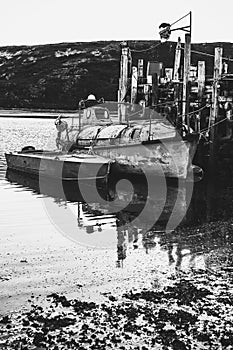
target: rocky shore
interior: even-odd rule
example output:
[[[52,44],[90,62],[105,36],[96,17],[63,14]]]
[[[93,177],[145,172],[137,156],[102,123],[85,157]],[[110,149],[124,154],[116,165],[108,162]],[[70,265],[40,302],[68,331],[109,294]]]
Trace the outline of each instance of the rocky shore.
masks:
[[[65,349],[136,349],[140,350],[153,349],[172,349],[176,350],[195,349],[232,349],[233,339],[233,295],[232,297],[233,283],[232,275],[226,271],[222,272],[206,271],[200,269],[187,272],[179,272],[170,276],[163,287],[156,285],[150,288],[132,289],[122,294],[103,293],[105,300],[99,303],[74,298],[70,299],[65,295],[53,293],[44,298],[32,296],[28,301],[29,309],[24,312],[16,312],[10,315],[6,315],[0,319],[0,349],[48,349],[52,350]]]

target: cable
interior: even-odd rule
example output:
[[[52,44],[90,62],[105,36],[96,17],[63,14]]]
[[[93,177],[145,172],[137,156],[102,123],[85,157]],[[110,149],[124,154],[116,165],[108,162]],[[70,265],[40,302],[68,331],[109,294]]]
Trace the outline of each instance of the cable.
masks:
[[[137,53],[142,52],[143,52],[151,50],[161,45],[161,42],[160,42],[156,45],[154,45],[146,49],[138,50],[134,49],[130,49],[130,51],[135,52],[139,52]]]
[[[170,101],[162,102],[153,106],[154,107],[156,107],[169,104],[174,104],[178,101],[172,100],[174,101]]]
[[[207,131],[211,128],[214,127],[219,124],[223,122],[228,119],[227,117],[213,124],[207,128],[202,129],[200,132],[200,134],[201,134],[206,131]]]
[[[215,57],[215,55],[213,54],[211,54],[195,50],[191,50],[192,53],[200,54],[206,56],[211,57]],[[233,59],[228,57],[222,57],[222,59],[233,62]],[[180,49],[184,50],[184,49],[182,46]]]
[[[188,115],[186,116],[191,115],[197,113],[198,113],[206,108],[210,108],[211,105],[208,105],[208,104],[200,108],[195,111],[191,112],[185,115]]]
[[[189,13],[185,15],[171,24],[170,26],[172,26],[184,18],[190,15],[190,11]]]
[[[206,108],[210,108],[210,105],[206,105],[194,111],[190,112],[186,114],[181,114],[176,117],[186,116],[190,116],[190,115],[198,113]]]
[[[134,49],[130,49],[130,51],[135,52],[139,52],[137,53],[149,51],[155,48],[156,48],[162,44],[160,41],[157,45],[154,45],[146,49],[138,50]],[[213,54],[211,54],[195,50],[191,50],[192,53],[200,54],[206,56],[211,57],[215,57],[215,55]],[[233,58],[226,57],[222,57],[222,59],[232,62],[233,62]],[[182,48],[181,46],[180,49],[184,50],[183,46]],[[178,22],[179,20],[175,22],[172,25]],[[182,19],[187,16],[187,15],[181,18]]]

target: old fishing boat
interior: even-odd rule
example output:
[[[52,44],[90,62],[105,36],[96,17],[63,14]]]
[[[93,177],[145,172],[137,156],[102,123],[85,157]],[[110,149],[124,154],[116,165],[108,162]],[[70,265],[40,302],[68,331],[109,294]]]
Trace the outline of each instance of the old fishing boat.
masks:
[[[191,133],[181,137],[180,133],[174,125],[153,110],[149,110],[149,115],[145,115],[145,111],[139,106],[132,106],[125,104],[120,104],[121,109],[125,109],[125,119],[120,121],[116,105],[119,109],[119,104],[113,103],[105,103],[83,109],[71,118],[58,117],[55,122],[57,130],[57,151],[37,150],[29,145],[18,152],[5,153],[8,168],[31,174],[69,180],[100,179],[107,179],[110,174],[123,176],[125,177],[138,175],[155,176],[162,176],[169,178],[187,179],[188,174],[192,169],[192,159],[195,152],[198,140],[198,135]]]
[[[107,179],[110,169],[111,160],[104,157],[83,152],[74,152],[67,154],[66,152],[58,151],[49,151],[37,150],[33,147],[24,147],[20,152],[10,152],[5,154],[8,169],[16,170],[24,173],[55,178],[66,180],[84,180]]]
[[[189,172],[192,168],[192,161],[197,145],[199,136],[194,133],[188,133],[183,137],[175,126],[152,109],[147,116],[143,115],[144,111],[138,105],[138,110],[128,111],[127,117],[123,120],[119,121],[118,115],[114,114],[112,104],[106,103],[99,106],[92,106],[79,113],[79,117],[75,118],[64,118],[59,117],[56,121],[56,126],[58,131],[57,138],[57,145],[58,149],[69,152],[73,152],[73,150],[79,150],[92,149],[93,154],[112,160],[111,168],[114,173],[126,176],[142,175],[151,176],[164,176],[168,178],[177,178],[186,179]],[[130,105],[124,104],[124,107],[129,109]]]

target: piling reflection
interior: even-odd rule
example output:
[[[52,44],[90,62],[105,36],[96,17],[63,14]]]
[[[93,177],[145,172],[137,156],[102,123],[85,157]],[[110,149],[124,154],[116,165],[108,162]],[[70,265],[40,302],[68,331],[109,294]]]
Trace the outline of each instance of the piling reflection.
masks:
[[[160,186],[155,187],[153,193],[147,194],[147,184],[143,182],[133,182],[133,194],[129,193],[127,183],[123,183],[116,188],[116,183],[111,183],[107,186],[98,185],[98,191],[104,202],[96,202],[91,190],[93,184],[87,182],[85,186],[89,186],[89,194],[88,203],[83,200],[78,184],[63,182],[63,191],[59,192],[56,180],[50,180],[46,179],[42,191],[38,179],[17,173],[12,171],[8,171],[6,177],[8,181],[24,190],[30,190],[35,194],[51,197],[56,205],[66,208],[70,205],[74,206],[77,219],[77,237],[82,235],[88,242],[98,240],[103,242],[111,239],[115,244],[116,267],[123,267],[127,262],[127,257],[134,255],[139,257],[142,252],[162,257],[161,264],[176,270],[187,268],[210,268],[219,264],[224,260],[225,264],[230,260],[233,239],[231,233],[233,225],[229,223],[221,228],[221,223],[212,227],[210,222],[217,215],[222,215],[223,209],[216,204],[223,203],[225,199],[219,198],[215,184],[197,183],[192,194],[191,205],[187,206],[189,193],[186,185],[178,186],[175,181],[167,184],[166,199],[162,198],[165,194],[159,190]],[[173,233],[165,229],[175,205],[178,202],[178,214],[184,218],[179,228]],[[150,218],[157,209],[158,204],[164,199],[165,203],[162,213],[151,228],[150,224]],[[137,221],[137,219],[149,197],[150,204]],[[122,210],[118,210],[124,202],[128,202],[131,195],[130,203]],[[229,209],[233,194],[225,204]],[[203,224],[198,228],[199,223]]]

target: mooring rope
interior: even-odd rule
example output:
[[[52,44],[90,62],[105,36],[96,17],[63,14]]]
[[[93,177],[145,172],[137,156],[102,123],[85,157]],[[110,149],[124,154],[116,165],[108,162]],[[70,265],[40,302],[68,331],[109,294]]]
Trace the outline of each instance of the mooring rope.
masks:
[[[200,134],[203,134],[204,136],[204,132],[208,131],[212,128],[221,123],[227,120],[228,118],[227,117],[209,126],[208,127],[201,130]]]
[[[208,108],[211,106],[208,104],[194,111],[190,112],[186,114],[181,114],[176,117],[186,116],[190,116],[190,115],[198,113],[206,108]]]

